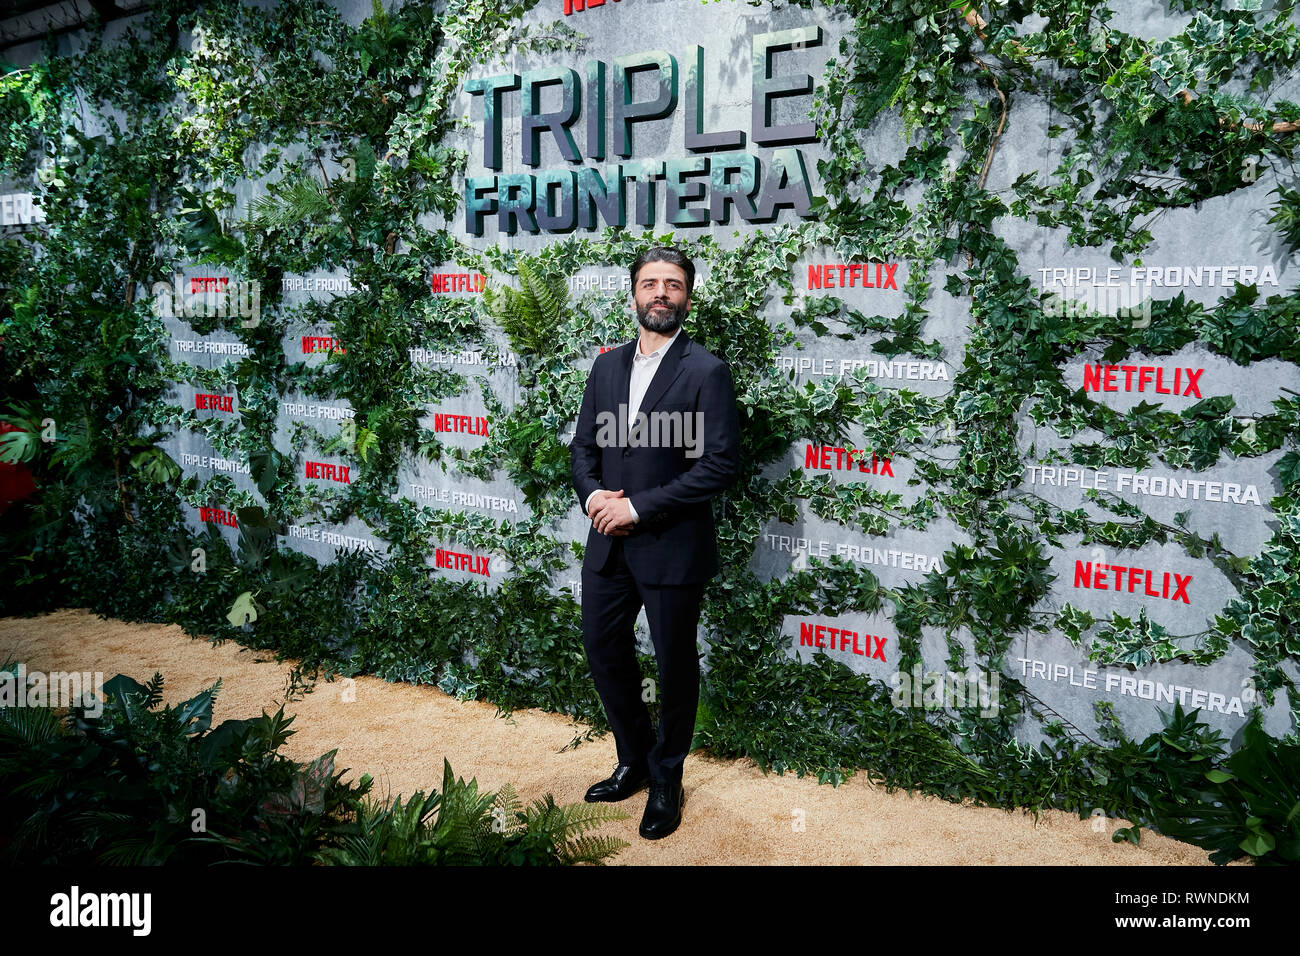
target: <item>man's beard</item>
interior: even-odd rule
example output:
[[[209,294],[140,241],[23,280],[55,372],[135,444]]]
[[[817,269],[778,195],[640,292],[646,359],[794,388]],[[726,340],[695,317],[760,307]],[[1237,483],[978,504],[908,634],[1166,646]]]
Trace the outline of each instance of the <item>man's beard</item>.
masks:
[[[686,308],[677,306],[651,303],[643,307],[638,305],[636,312],[639,324],[650,331],[663,334],[671,334],[679,328],[687,314]],[[651,314],[651,308],[657,308],[665,310],[658,315]]]

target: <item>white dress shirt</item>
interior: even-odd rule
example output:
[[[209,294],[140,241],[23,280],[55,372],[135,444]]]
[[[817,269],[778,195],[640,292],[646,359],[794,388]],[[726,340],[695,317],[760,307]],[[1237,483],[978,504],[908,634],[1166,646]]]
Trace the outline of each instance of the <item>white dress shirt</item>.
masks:
[[[662,357],[672,346],[681,331],[680,324],[671,338],[648,356],[642,352],[640,339],[633,357],[633,365],[630,377],[627,420],[631,429],[646,393],[661,363]],[[630,513],[634,522],[639,521],[639,517],[629,498],[628,503]],[[597,492],[593,491],[584,504],[584,510],[589,510],[591,500]]]

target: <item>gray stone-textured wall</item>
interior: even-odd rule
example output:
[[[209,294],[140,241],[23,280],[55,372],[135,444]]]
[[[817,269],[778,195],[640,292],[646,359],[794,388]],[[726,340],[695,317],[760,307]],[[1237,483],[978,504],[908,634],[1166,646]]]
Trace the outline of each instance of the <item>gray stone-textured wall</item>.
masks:
[[[538,26],[560,21],[588,36],[583,52],[526,59],[515,52],[473,71],[452,108],[466,123],[449,141],[469,154],[468,174],[457,183],[463,205],[450,220],[428,217],[429,229],[448,229],[471,250],[499,246],[533,253],[561,236],[602,230],[614,208],[583,200],[600,176],[604,189],[622,193],[621,215],[630,231],[712,238],[729,249],[753,231],[801,221],[798,180],[819,196],[818,160],[835,158],[795,128],[810,121],[811,95],[776,98],[769,115],[754,102],[769,65],[776,77],[821,76],[852,23],[841,10],[673,0],[614,0],[564,16],[561,0],[543,0],[526,18]],[[1212,307],[1240,281],[1257,283],[1263,294],[1295,293],[1298,271],[1268,223],[1269,183],[1157,216],[1150,227],[1155,239],[1140,261],[1114,262],[1105,250],[1070,247],[1065,230],[1005,216],[994,224],[1035,286],[1109,314],[1180,295]],[[824,335],[794,326],[792,314],[812,297],[833,295],[865,315],[896,317],[904,312],[904,285],[918,264],[902,260],[862,263],[819,245],[790,266],[795,301],[786,304],[774,285],[763,318],[793,336],[772,355],[771,380],[804,383],[861,376],[881,387],[943,399],[964,361],[971,321],[968,303],[944,291],[945,263],[932,265],[923,338],[942,344],[941,356],[885,356],[872,349],[880,335],[854,335],[832,318]],[[1244,460],[1225,455],[1207,468],[1092,468],[1076,464],[1076,450],[1104,436],[1038,424],[1027,406],[1017,422],[1025,479],[1013,493],[1107,519],[1090,492],[1112,495],[1169,524],[1185,511],[1188,526],[1245,558],[1258,554],[1276,527],[1268,502],[1279,492],[1277,453]],[[815,558],[845,557],[893,588],[918,583],[970,536],[943,511],[943,490],[926,486],[907,455],[847,457],[862,437],[803,436],[762,474],[862,483],[899,495],[899,509],[933,498],[939,515],[917,527],[894,518],[883,535],[819,517],[805,506],[792,522],[769,517],[756,543],[749,567],[767,581]],[[1136,668],[1099,666],[1062,635],[1028,634],[1014,641],[1003,668],[1056,714],[1095,736],[1094,702],[1109,702],[1130,735],[1159,728],[1158,710],[1178,699],[1231,738],[1254,704],[1251,655],[1238,646],[1207,667],[1175,662]],[[1203,632],[1237,591],[1213,563],[1166,544],[1125,551],[1085,546],[1078,535],[1050,544],[1055,583],[1040,610],[1056,611],[1067,603],[1101,617],[1143,615],[1179,636]],[[1173,355],[1084,356],[1062,368],[1067,385],[1120,412],[1145,402],[1175,413],[1208,396],[1233,396],[1236,416],[1266,415],[1275,399],[1300,388],[1300,368],[1274,359],[1242,367],[1193,344]],[[426,410],[422,420],[448,448],[470,450],[490,439],[495,407],[507,411],[518,401],[519,383],[508,352],[456,351],[411,341],[411,363],[465,374],[467,390]],[[781,629],[793,658],[824,652],[862,674],[897,683],[897,632],[885,613],[787,617]],[[294,392],[280,396],[274,444],[285,454],[300,448],[299,485],[326,500],[357,465],[348,455],[321,450],[356,414],[337,399]],[[527,521],[532,512],[509,477],[471,478],[448,463],[409,458],[399,466],[395,494],[419,508],[473,511],[494,520]],[[1040,100],[1017,101],[989,172],[987,189],[1004,192],[1027,171],[1049,177],[1061,158],[1062,141],[1048,136],[1054,116]],[[286,362],[325,363],[336,344],[329,326],[311,322],[309,304],[349,292],[351,280],[342,272],[284,277],[284,307],[305,311],[282,342]],[[611,347],[635,336],[624,263],[589,264],[569,280],[572,299],[611,317]],[[321,512],[296,523],[281,543],[324,561],[353,546],[384,552],[383,532],[355,519],[335,527]],[[189,477],[228,476],[235,489],[257,493],[246,463],[192,429],[180,428],[163,446]],[[206,369],[239,360],[241,347],[232,333],[199,334],[177,317],[168,321],[170,360]],[[905,150],[900,122],[887,112],[860,135],[876,162],[861,171],[864,189]],[[1148,37],[1171,36],[1187,21],[1159,4],[1141,3],[1120,11],[1115,26]],[[430,553],[431,573],[495,586],[511,569],[501,554],[484,553],[444,566]],[[194,385],[177,383],[173,401],[199,418],[239,419],[240,397],[229,388],[215,402]],[[431,294],[480,299],[476,270],[454,263],[431,263]],[[631,107],[677,97],[668,115],[632,124],[632,156],[619,156],[623,68]],[[927,629],[922,646],[926,669],[950,668],[948,636]],[[586,523],[578,504],[550,532],[562,540],[585,541]],[[536,114],[543,117],[532,153],[520,86],[536,83]],[[1294,730],[1281,695],[1264,718],[1273,735]],[[915,454],[948,455],[963,436],[937,433]],[[544,227],[535,204],[500,212],[524,187],[540,193]],[[369,14],[369,2],[337,2],[336,7],[354,24]],[[696,153],[686,140],[712,134],[717,148]],[[576,591],[576,562],[553,585]],[[192,265],[183,278],[223,275],[221,270]],[[266,190],[249,182],[239,190],[242,205]],[[1023,739],[1039,740],[1039,724],[1025,720]],[[973,659],[970,635],[952,635]],[[592,120],[604,98],[604,133]],[[573,368],[584,376],[594,354]],[[691,111],[699,84],[702,110]]]

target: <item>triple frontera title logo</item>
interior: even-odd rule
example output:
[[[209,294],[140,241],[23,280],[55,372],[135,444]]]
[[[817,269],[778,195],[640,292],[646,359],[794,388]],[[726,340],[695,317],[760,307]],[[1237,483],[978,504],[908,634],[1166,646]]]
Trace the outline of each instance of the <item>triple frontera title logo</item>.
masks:
[[[803,98],[784,107],[789,114],[811,112],[814,79],[791,65],[802,51],[823,45],[820,25],[756,34],[752,39],[752,95],[749,130],[705,131],[705,49],[698,45],[687,47],[684,71],[673,53],[654,50],[585,63],[585,78],[568,66],[552,66],[467,80],[465,91],[482,97],[483,166],[498,174],[467,177],[465,189],[466,231],[481,237],[486,216],[495,215],[500,234],[596,230],[598,217],[605,226],[626,226],[630,192],[637,224],[654,228],[661,207],[663,223],[674,226],[728,225],[733,211],[748,223],[775,222],[778,211],[787,207],[803,218],[814,218],[807,166],[798,145],[818,142],[813,121],[783,124],[773,119],[778,100]],[[542,136],[549,136],[571,168],[503,173],[503,117],[507,96],[518,98],[521,163],[535,170],[541,163]],[[634,130],[640,124],[681,116],[688,158],[634,158]],[[635,99],[634,80],[641,73],[658,81],[654,98]],[[559,108],[543,112],[542,92],[558,86]],[[764,160],[746,149],[746,141],[771,150]],[[607,162],[607,128],[612,134],[612,153],[622,161]],[[656,197],[659,183],[665,188],[662,205]],[[604,162],[603,171],[585,161]]]

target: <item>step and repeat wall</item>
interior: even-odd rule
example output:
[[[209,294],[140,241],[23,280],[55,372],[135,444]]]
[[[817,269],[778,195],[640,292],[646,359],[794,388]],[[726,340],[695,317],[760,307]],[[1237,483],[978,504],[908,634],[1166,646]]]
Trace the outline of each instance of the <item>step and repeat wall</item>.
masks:
[[[1237,187],[1151,215],[1140,251],[1078,243],[1069,215],[1091,199],[1084,178],[1066,200],[1042,193],[1087,167],[1053,97],[975,82],[967,116],[978,136],[953,118],[946,142],[913,125],[904,81],[861,126],[834,90],[854,73],[862,23],[839,7],[655,0],[542,0],[519,18],[524,40],[436,77],[447,89],[449,131],[419,157],[445,149],[455,208],[422,207],[413,230],[359,237],[376,251],[361,270],[303,239],[263,274],[170,250],[176,274],[139,291],[160,323],[160,358],[169,380],[160,446],[181,468],[181,507],[194,540],[213,530],[238,549],[241,514],[267,513],[278,545],[328,565],[357,550],[380,562],[423,560],[428,576],[494,591],[520,579],[576,602],[588,523],[564,477],[579,398],[595,357],[636,337],[627,265],[650,242],[680,245],[699,265],[688,332],[733,365],[746,439],[743,477],[716,505],[725,565],[699,633],[706,674],[733,673],[746,630],[755,669],[771,654],[809,668],[830,661],[889,688],[895,703],[997,719],[1014,700],[1014,737],[1035,745],[1053,721],[1078,740],[1103,740],[1112,717],[1133,738],[1154,732],[1177,703],[1232,739],[1258,708],[1271,735],[1294,732],[1295,639],[1273,636],[1263,661],[1243,619],[1300,605],[1300,591],[1279,587],[1260,605],[1267,568],[1287,564],[1295,516],[1277,513],[1295,440],[1285,405],[1300,393],[1293,326],[1273,353],[1238,350],[1228,318],[1297,291],[1297,260],[1269,222],[1276,183],[1266,166],[1247,166]],[[250,142],[230,210],[272,231],[290,156],[320,190],[396,176],[415,159],[419,115],[372,153],[341,131],[333,149],[297,151],[259,167],[270,147]],[[513,284],[523,255],[562,282],[567,301],[544,349],[528,354],[497,326],[486,291]],[[1109,29],[1158,40],[1183,36],[1194,16],[1144,4],[1111,18]],[[945,210],[962,191],[997,198],[971,216],[986,244],[977,248]],[[360,405],[356,368],[374,358],[391,377],[389,391]],[[366,318],[376,302],[407,317],[402,336]],[[371,15],[369,4],[334,4],[352,25]],[[958,18],[973,44],[997,28]],[[315,212],[349,227],[345,207]],[[1020,320],[998,312],[1013,290]],[[386,261],[402,281],[382,281]],[[643,615],[638,641],[651,652]]]

